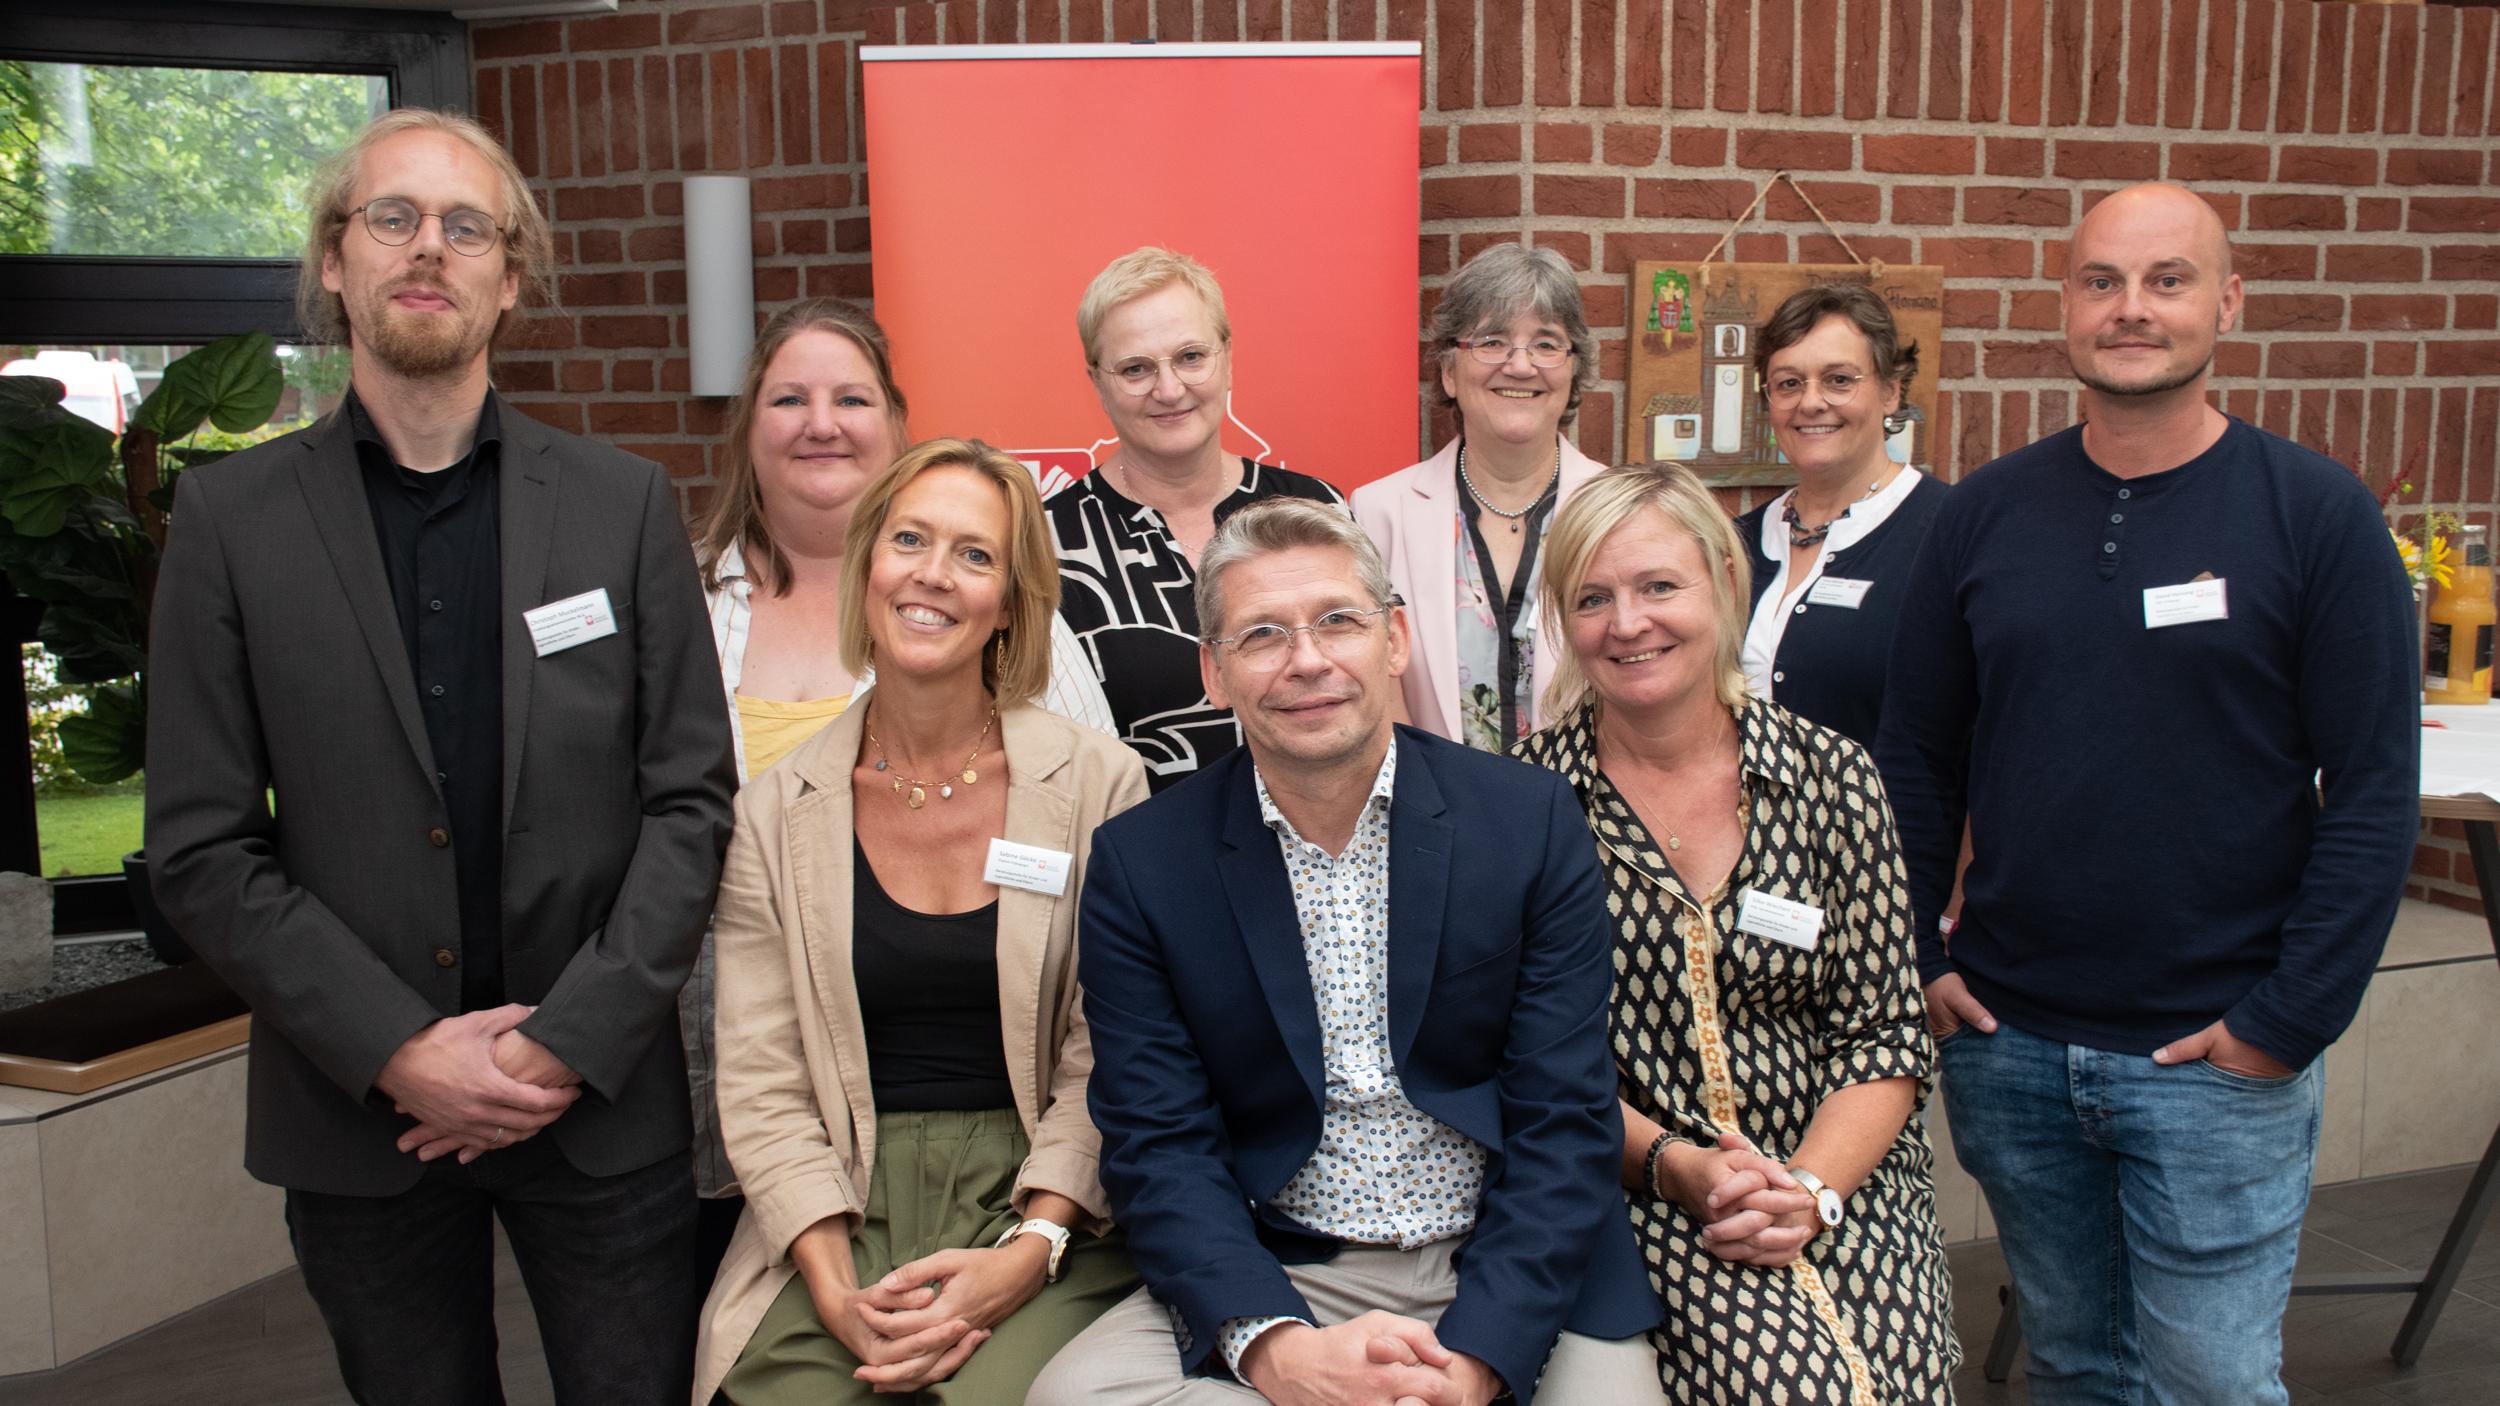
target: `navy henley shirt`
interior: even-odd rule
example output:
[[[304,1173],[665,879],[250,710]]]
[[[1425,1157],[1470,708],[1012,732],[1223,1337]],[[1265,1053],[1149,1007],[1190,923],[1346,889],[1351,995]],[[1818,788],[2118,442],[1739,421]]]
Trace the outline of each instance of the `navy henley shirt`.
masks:
[[[2419,774],[2418,635],[2410,588],[2372,495],[2340,464],[2234,419],[2211,449],[2167,472],[2122,479],[2090,461],[2078,426],[1978,470],[1942,503],[1901,607],[1877,752],[1910,870],[1922,982],[1956,971],[1997,1018],[2045,1038],[2140,1056],[2224,1017],[2232,1033],[2296,1069],[2309,1064],[2349,1023],[2384,946],[2417,839]],[[2223,581],[2228,617],[2147,628],[2145,591],[2211,577]],[[1975,850],[1949,958],[1937,932],[1967,816]]]

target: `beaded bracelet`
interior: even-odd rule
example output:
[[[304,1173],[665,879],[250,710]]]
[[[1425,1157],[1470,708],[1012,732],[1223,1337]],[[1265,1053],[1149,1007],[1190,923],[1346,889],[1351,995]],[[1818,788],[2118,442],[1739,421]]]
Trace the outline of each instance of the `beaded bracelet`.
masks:
[[[1660,1186],[1658,1178],[1663,1151],[1672,1139],[1672,1133],[1661,1131],[1652,1142],[1646,1154],[1646,1183],[1652,1199],[1661,1200],[1667,1199]]]

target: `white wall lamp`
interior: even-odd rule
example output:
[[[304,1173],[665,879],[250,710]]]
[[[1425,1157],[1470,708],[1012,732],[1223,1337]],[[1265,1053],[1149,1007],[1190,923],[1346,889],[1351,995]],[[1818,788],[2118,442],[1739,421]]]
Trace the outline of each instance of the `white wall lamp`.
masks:
[[[740,392],[744,363],[755,336],[754,252],[750,180],[740,176],[687,176],[683,183],[691,393],[698,396],[730,397]]]

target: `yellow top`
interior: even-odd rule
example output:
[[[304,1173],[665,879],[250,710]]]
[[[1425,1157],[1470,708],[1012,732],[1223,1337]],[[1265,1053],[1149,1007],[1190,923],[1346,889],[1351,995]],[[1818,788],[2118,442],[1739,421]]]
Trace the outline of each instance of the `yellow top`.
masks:
[[[754,779],[841,714],[849,705],[852,694],[798,703],[749,697],[742,694],[736,698],[741,730],[747,781]]]

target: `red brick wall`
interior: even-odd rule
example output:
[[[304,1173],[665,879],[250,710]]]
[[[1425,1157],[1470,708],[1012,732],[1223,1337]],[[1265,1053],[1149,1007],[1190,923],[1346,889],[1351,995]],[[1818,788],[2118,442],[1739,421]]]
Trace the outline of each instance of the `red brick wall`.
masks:
[[[533,318],[530,344],[499,359],[498,380],[529,412],[666,461],[699,501],[721,407],[687,396],[679,175],[731,170],[756,176],[758,296],[769,305],[820,292],[865,297],[871,289],[856,50],[861,43],[1404,38],[1424,43],[1420,260],[1428,292],[1484,244],[1527,236],[1574,261],[1604,350],[1600,388],[1586,399],[1578,434],[1593,456],[1617,455],[1628,269],[1641,257],[1699,258],[1774,168],[1790,168],[1865,257],[1942,264],[1949,279],[1937,440],[1949,476],[2070,422],[2074,397],[2054,328],[2064,232],[2097,195],[2137,178],[2181,179],[2207,194],[2232,230],[2249,291],[2245,332],[2222,347],[2217,382],[2225,408],[2336,456],[2382,487],[2418,445],[2424,502],[2491,518],[2500,501],[2500,80],[2494,10],[2269,0],[1388,0],[966,0],[898,5],[847,0],[625,0],[618,14],[473,25],[477,103],[550,200],[564,269],[561,310]],[[1838,249],[1784,189],[1731,246],[1743,260],[1834,260]],[[2469,907],[2474,890],[2460,839],[2427,827],[2414,892]],[[1419,453],[1443,432],[1418,397]]]

